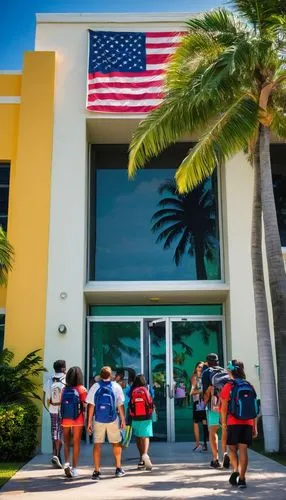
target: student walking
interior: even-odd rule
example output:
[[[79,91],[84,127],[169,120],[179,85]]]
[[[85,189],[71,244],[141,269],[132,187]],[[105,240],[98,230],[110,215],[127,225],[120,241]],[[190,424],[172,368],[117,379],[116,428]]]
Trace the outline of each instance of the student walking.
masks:
[[[221,464],[219,460],[218,449],[218,431],[220,424],[219,401],[219,396],[213,384],[212,380],[215,373],[221,373],[228,378],[225,370],[219,366],[218,354],[213,353],[209,353],[206,359],[205,368],[202,375],[202,381],[204,397],[204,402],[206,406],[206,412],[209,434],[209,438],[212,454],[212,459],[209,467],[217,469],[221,467]],[[227,439],[226,429],[222,427],[221,445],[223,457],[223,467],[227,469],[230,467],[230,460],[227,451],[226,439]],[[215,399],[217,403],[216,408],[213,403]]]
[[[60,453],[62,446],[62,433],[60,409],[62,393],[62,391],[65,386],[66,361],[62,360],[58,360],[53,363],[54,372],[53,376],[50,377],[44,385],[43,390],[43,403],[46,409],[49,411],[51,423],[51,432],[53,455],[51,459],[52,465],[57,468],[62,468],[62,462]]]
[[[131,390],[129,408],[129,415],[131,419],[133,432],[136,439],[136,443],[140,457],[137,468],[140,470],[144,469],[151,470],[152,468],[152,463],[148,454],[150,441],[150,437],[153,437],[153,424],[152,417],[154,409],[153,399],[152,398],[144,376],[145,375],[141,374],[136,376],[133,384]]]
[[[115,473],[115,477],[123,477],[125,473],[121,466],[121,457],[122,453],[120,428],[124,430],[125,426],[124,395],[121,386],[116,382],[112,380],[112,369],[108,366],[101,368],[100,377],[100,381],[94,384],[90,389],[87,396],[86,401],[88,405],[88,424],[87,428],[88,432],[94,434],[94,447],[93,451],[94,469],[92,476],[92,480],[99,481],[101,478],[100,466],[101,450],[101,446],[105,441],[106,433],[109,443],[112,445],[116,468]],[[119,425],[118,412],[119,414],[121,423]],[[95,419],[93,426],[93,415]]]
[[[66,377],[66,386],[62,393],[61,411],[64,440],[64,448],[65,460],[64,469],[65,475],[69,478],[78,476],[77,466],[80,452],[80,443],[85,420],[85,402],[87,391],[83,384],[83,375],[82,371],[79,367],[75,366],[68,370]],[[71,439],[73,444],[73,448],[72,467],[70,461],[70,453]]]
[[[229,479],[230,484],[239,488],[246,488],[246,483],[245,476],[248,464],[248,446],[251,446],[253,437],[257,437],[257,424],[258,406],[256,397],[256,393],[252,385],[247,382],[242,361],[237,360],[233,360],[228,363],[227,368],[232,380],[224,386],[220,394],[221,404],[221,419],[223,428],[227,428],[227,443],[229,447],[230,459],[233,471]]]
[[[195,446],[193,451],[198,452],[203,451],[207,451],[208,427],[207,428],[206,414],[204,400],[203,395],[202,378],[203,362],[198,362],[195,366],[194,371],[191,377],[191,389],[190,394],[193,400],[193,421],[195,440]],[[203,427],[203,440],[204,442],[203,447],[200,443],[200,435],[199,424],[201,423]]]

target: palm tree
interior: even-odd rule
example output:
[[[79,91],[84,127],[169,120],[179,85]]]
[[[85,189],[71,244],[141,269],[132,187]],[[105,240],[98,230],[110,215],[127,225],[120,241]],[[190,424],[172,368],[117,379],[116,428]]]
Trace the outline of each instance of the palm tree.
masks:
[[[7,278],[8,272],[12,269],[12,265],[14,258],[14,251],[12,246],[7,239],[7,235],[0,225],[0,286],[7,285]]]
[[[286,82],[285,57],[286,41],[286,0],[232,0],[238,15],[224,9],[217,9],[187,22],[187,33],[170,62],[166,78],[166,96],[162,104],[141,123],[134,134],[130,147],[129,176],[133,176],[138,168],[143,167],[146,161],[155,156],[186,133],[206,131],[178,168],[176,178],[179,192],[184,193],[194,188],[213,172],[214,168],[241,150],[248,150],[252,158],[258,144],[257,172],[264,224],[266,249],[275,334],[280,412],[280,442],[282,450],[286,451],[286,279],[277,222],[273,192],[270,157],[270,130],[275,136],[286,139],[286,100],[285,96]],[[260,366],[265,368],[261,374],[261,387],[270,389],[263,403],[264,427],[275,429],[271,436],[275,437],[278,418],[275,385],[268,386],[268,380],[274,381],[273,363],[270,355],[260,359]],[[264,281],[260,283],[260,295],[257,288],[258,269],[262,270],[257,251],[252,251],[254,285],[259,349],[264,342],[270,347],[269,328],[262,322],[265,315],[262,311]],[[266,448],[270,451],[278,448],[275,439],[267,441]],[[260,217],[259,202],[253,217]],[[259,220],[254,220],[253,227],[259,226]]]
[[[160,232],[157,238],[157,243],[164,242],[163,248],[167,249],[171,247],[172,243],[180,238],[175,250],[174,259],[176,266],[180,264],[184,254],[187,252],[191,255],[195,255],[196,273],[198,280],[207,280],[208,278],[205,264],[205,260],[214,261],[218,247],[216,236],[216,208],[215,197],[213,193],[206,183],[200,185],[190,192],[183,194],[178,193],[175,181],[171,180],[163,183],[158,190],[160,195],[166,192],[169,196],[160,200],[158,204],[160,208],[152,217],[153,224],[152,229],[153,232]]]

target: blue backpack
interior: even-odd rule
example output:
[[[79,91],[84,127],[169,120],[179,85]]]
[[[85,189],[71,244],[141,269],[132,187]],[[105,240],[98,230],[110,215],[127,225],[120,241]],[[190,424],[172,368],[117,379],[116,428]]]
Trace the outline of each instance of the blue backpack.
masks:
[[[228,412],[233,416],[238,419],[245,420],[249,419],[253,419],[257,417],[259,413],[259,405],[257,400],[257,396],[256,392],[254,388],[250,383],[243,379],[235,379],[231,381],[232,387],[230,394],[230,398],[228,406]]]
[[[61,417],[74,420],[78,418],[78,417],[82,411],[82,406],[79,393],[75,388],[69,387],[65,387],[62,392],[61,411]]]
[[[99,387],[95,394],[94,398],[95,412],[95,421],[102,423],[108,423],[116,421],[117,416],[115,400],[115,397],[111,381],[105,382],[100,380]]]

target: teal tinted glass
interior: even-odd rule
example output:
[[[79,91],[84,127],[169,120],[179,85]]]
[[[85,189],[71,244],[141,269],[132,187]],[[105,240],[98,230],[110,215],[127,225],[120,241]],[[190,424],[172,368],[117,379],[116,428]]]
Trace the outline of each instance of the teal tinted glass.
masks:
[[[222,321],[194,321],[178,322],[174,321],[172,324],[172,346],[173,368],[175,416],[175,437],[176,441],[193,441],[194,439],[192,420],[193,398],[190,394],[191,386],[191,378],[197,362],[205,360],[208,353],[213,352],[218,354],[221,366],[223,366],[222,337]]]
[[[108,322],[90,322],[90,361],[89,373],[91,378],[99,374],[102,366],[110,366],[115,373],[119,368],[131,373],[140,373],[140,322],[120,322],[116,321]]]
[[[179,143],[158,158],[151,161],[147,168],[139,171],[134,180],[129,181],[127,175],[127,146],[123,145],[94,146],[95,150],[92,156],[90,203],[91,210],[90,223],[90,278],[101,281],[168,280],[217,280],[221,278],[217,190],[217,181],[216,174],[190,193],[181,196],[177,193],[174,178],[176,168],[185,156],[189,145]]]
[[[280,235],[281,243],[281,247],[286,247],[286,183],[285,160],[286,148],[285,144],[274,144],[270,146],[271,158],[271,165],[272,171],[273,187],[276,209],[278,226]]]
[[[180,315],[184,316],[203,315],[209,316],[210,315],[223,315],[223,309],[222,305],[214,304],[200,304],[198,305],[156,305],[144,306],[140,305],[124,306],[114,306],[102,305],[90,306],[89,314],[92,316],[166,316],[175,316]]]

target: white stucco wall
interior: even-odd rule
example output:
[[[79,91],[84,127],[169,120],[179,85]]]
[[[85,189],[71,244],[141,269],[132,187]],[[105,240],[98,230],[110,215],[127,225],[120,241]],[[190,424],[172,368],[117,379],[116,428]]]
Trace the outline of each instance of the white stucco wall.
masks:
[[[258,356],[256,334],[256,329],[251,262],[251,229],[253,182],[253,171],[245,155],[241,153],[228,161],[224,169],[225,195],[225,211],[224,226],[227,243],[228,267],[226,274],[230,287],[229,297],[227,305],[228,319],[228,330],[230,351],[229,355],[231,359],[238,358],[244,361],[248,378],[257,387],[259,386],[258,371],[255,365],[258,365]]]
[[[55,106],[51,193],[50,230],[45,345],[44,364],[51,371],[54,359],[66,359],[68,366],[77,365],[84,367],[85,344],[85,309],[83,291],[85,281],[86,253],[86,201],[87,167],[86,129],[86,118],[95,116],[85,111],[86,76],[87,64],[87,28],[130,30],[130,26],[136,31],[163,29],[170,28],[169,22],[173,22],[175,16],[165,15],[166,23],[154,22],[150,27],[149,18],[155,20],[156,16],[144,16],[148,20],[134,25],[134,16],[107,15],[105,18],[109,23],[104,22],[104,15],[82,18],[82,22],[71,23],[67,22],[41,22],[37,24],[35,49],[41,51],[56,51]],[[43,422],[42,450],[46,452],[51,450],[50,445],[49,417],[45,411]],[[174,29],[181,29],[183,16],[180,14],[177,21],[172,25]],[[67,325],[67,333],[61,336],[57,330],[60,324]],[[130,19],[132,25],[123,21],[112,25],[112,21],[121,19]],[[68,297],[64,300],[60,299],[60,292],[65,292]],[[67,21],[68,17],[63,15],[62,20]],[[49,20],[54,16],[48,15]],[[61,18],[57,14],[56,19]]]

